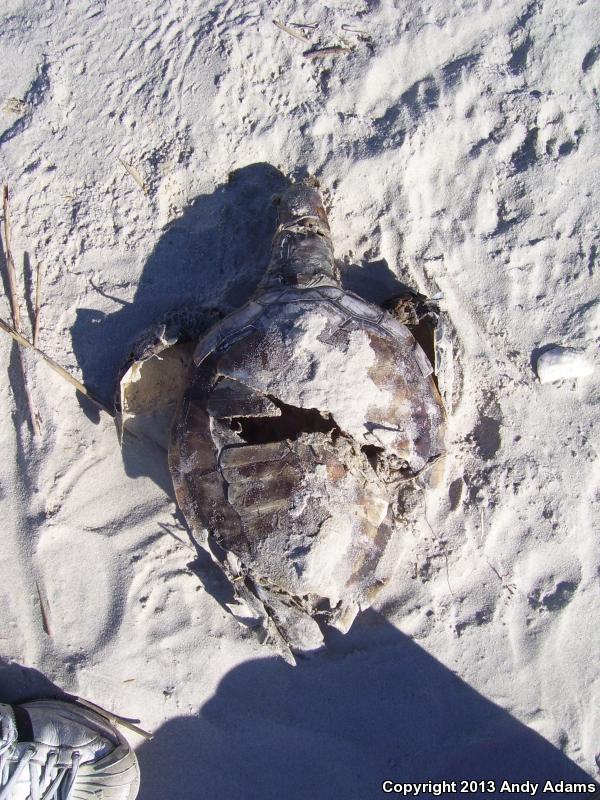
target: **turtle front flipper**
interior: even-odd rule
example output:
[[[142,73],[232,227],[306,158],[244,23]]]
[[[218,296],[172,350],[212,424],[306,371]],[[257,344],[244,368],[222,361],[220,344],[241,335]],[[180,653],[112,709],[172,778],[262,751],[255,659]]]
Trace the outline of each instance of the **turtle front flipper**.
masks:
[[[386,301],[383,306],[397,321],[411,328],[427,322],[434,328],[438,323],[440,315],[439,298],[429,298],[416,291],[407,290],[402,293]]]
[[[194,347],[198,337],[223,316],[218,310],[197,304],[187,304],[167,314],[159,321],[142,333],[134,343],[119,374],[114,399],[117,427],[121,444],[125,430],[140,438],[149,438],[164,449],[168,448],[171,426],[175,412],[189,382],[189,373]]]
[[[445,407],[450,412],[454,410],[460,396],[463,378],[460,363],[461,348],[457,332],[449,316],[443,309],[443,297],[441,293],[429,298],[422,294],[408,290],[388,300],[383,304],[383,308],[399,322],[407,326],[432,364],[434,377]]]
[[[441,334],[442,325],[440,308],[438,299],[431,299],[417,292],[407,291],[389,300],[382,307],[399,322],[407,326],[431,363],[436,377],[438,372],[438,357],[437,342]]]

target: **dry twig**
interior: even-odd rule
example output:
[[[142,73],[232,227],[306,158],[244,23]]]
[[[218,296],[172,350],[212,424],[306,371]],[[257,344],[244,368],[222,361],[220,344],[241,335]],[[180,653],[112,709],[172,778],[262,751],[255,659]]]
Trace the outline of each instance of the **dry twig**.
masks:
[[[437,536],[430,523],[427,514],[427,508],[426,495],[424,501],[424,519],[432,535],[442,549],[442,554],[445,560],[445,571],[448,589],[452,597],[455,598],[455,595],[452,589],[450,581],[448,555],[446,547],[446,542]]]
[[[196,551],[191,543],[185,541],[181,538],[167,525],[163,523],[158,523],[159,527],[166,533],[176,540],[179,544],[196,553]]]
[[[131,165],[124,161],[119,157],[118,159],[124,168],[130,175],[142,190],[147,197],[149,194],[149,190],[143,178],[137,168]]]
[[[86,397],[98,407],[110,415],[114,417],[114,411],[105,405],[92,394],[88,388],[74,377],[48,355],[35,346],[27,339],[4,320],[0,317],[0,329],[7,333],[20,345],[31,349],[39,355],[48,365],[52,369],[75,388],[78,392]]]
[[[146,741],[150,741],[154,736],[126,719],[117,715],[101,706],[80,697],[75,697],[77,703],[94,711],[107,719],[114,724],[117,724],[130,730],[143,737]]]
[[[365,31],[361,29],[352,27],[352,26],[347,24],[343,24],[341,27],[342,31],[350,32],[365,36],[369,36],[369,34]]]
[[[4,239],[5,257],[8,275],[11,307],[14,326],[18,332],[22,332],[22,328],[20,308],[18,300],[18,296],[15,267],[11,249],[10,218],[9,205],[9,190],[7,185],[3,185]]]
[[[312,49],[304,52],[303,54],[305,58],[312,60],[332,55],[337,55],[352,52],[353,48],[349,47],[333,46],[317,49]]]
[[[52,636],[49,618],[49,605],[45,593],[42,589],[39,582],[36,579],[36,586],[42,619],[43,629],[48,636]]]
[[[37,348],[40,324],[40,313],[41,291],[42,264],[38,262],[36,269],[36,278],[35,301],[34,311],[33,334],[33,346]]]
[[[482,549],[483,555],[488,565],[498,578],[503,588],[506,589],[510,596],[512,596],[517,588],[514,583],[508,583],[505,578],[494,565],[493,565],[488,557]],[[481,526],[482,548],[483,548],[485,540],[484,519],[484,511],[482,507],[480,510],[481,520]]]
[[[303,34],[297,32],[288,27],[277,20],[273,20],[273,24],[281,30],[285,32],[289,35],[297,39],[306,43],[310,43],[310,39]]]
[[[4,237],[5,254],[9,283],[11,309],[14,327],[18,333],[22,333],[22,328],[20,308],[18,296],[16,274],[11,247],[10,214],[9,205],[9,191],[8,186],[4,184],[3,191]],[[22,375],[23,385],[33,434],[41,434],[40,416],[34,405],[28,386],[25,365],[21,354],[19,351],[19,361]]]

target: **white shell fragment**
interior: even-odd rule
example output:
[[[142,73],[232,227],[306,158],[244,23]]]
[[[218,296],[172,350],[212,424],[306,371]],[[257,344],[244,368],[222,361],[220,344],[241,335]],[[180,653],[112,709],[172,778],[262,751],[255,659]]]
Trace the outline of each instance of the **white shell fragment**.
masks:
[[[588,376],[594,371],[594,365],[583,351],[578,349],[559,346],[555,346],[542,354],[537,360],[536,369],[538,377],[541,383],[549,383]]]
[[[120,439],[125,428],[136,436],[141,436],[157,443],[164,449],[168,448],[170,427],[175,410],[189,382],[188,372],[191,359],[191,349],[189,345],[181,344],[171,347],[154,356],[142,361],[134,361],[122,376],[119,385],[119,404],[120,412],[118,421]]]

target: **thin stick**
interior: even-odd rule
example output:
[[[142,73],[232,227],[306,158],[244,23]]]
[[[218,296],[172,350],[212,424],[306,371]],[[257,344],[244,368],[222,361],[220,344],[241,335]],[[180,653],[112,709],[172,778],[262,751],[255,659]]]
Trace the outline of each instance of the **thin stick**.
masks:
[[[273,20],[273,24],[281,30],[285,32],[289,35],[297,39],[306,43],[310,43],[310,39],[303,34],[297,32],[288,27],[277,20]]]
[[[491,562],[487,555],[482,551],[485,559],[488,565],[498,578],[503,588],[505,588],[512,597],[516,588],[515,584],[510,584],[506,582],[505,577],[501,575],[499,571]],[[480,509],[481,517],[481,526],[482,548],[484,547],[485,538],[484,521],[484,512],[483,507]]]
[[[76,702],[81,705],[90,709],[103,716],[113,723],[116,723],[130,730],[143,737],[146,741],[150,741],[154,736],[131,722],[96,704],[91,701],[86,700],[80,697],[76,697]]]
[[[38,262],[36,268],[36,278],[35,301],[34,309],[33,332],[33,343],[34,347],[37,347],[38,337],[39,339],[40,318],[41,286],[42,266],[41,262]],[[37,430],[38,434],[41,434],[41,418],[39,411],[35,410],[35,422],[37,426]]]
[[[35,407],[29,388],[26,375],[26,366],[23,357],[23,352],[19,350],[18,357],[21,370],[23,383],[23,388],[26,400],[27,407],[34,435],[41,435],[42,431],[41,424],[41,416],[39,412]]]
[[[335,46],[333,47],[329,47],[318,49],[314,49],[306,51],[303,54],[305,58],[314,60],[320,58],[332,55],[335,55],[352,52],[352,48],[348,47]]]
[[[22,332],[22,327],[20,309],[18,298],[16,275],[11,249],[10,221],[9,204],[9,192],[8,185],[4,184],[3,189],[4,236],[5,256],[8,274],[10,295],[11,308],[14,326],[18,332]]]
[[[454,598],[455,596],[450,583],[448,555],[446,548],[446,544],[442,542],[433,529],[429,521],[427,514],[427,509],[426,496],[424,499],[424,519],[430,531],[434,538],[442,547],[442,551],[445,561],[445,570],[447,583],[450,594]]]
[[[75,388],[78,392],[86,397],[98,407],[113,417],[115,412],[95,397],[86,386],[75,378],[48,355],[35,346],[27,339],[0,317],[0,329],[9,334],[21,346],[34,350],[48,365],[52,369]]]
[[[39,261],[36,268],[36,278],[35,301],[34,316],[33,339],[33,346],[37,347],[40,325],[40,311],[41,289],[42,265]]]
[[[149,195],[149,190],[139,171],[133,166],[124,161],[119,157],[118,160],[142,190],[145,195]]]
[[[368,36],[367,32],[361,29],[355,28],[349,25],[345,24],[344,23],[341,27],[342,31],[352,32],[358,34],[365,35],[363,36]]]
[[[166,533],[176,540],[179,544],[185,547],[190,550],[195,552],[195,549],[191,543],[185,541],[174,533],[166,524],[162,523],[158,523],[159,527]]]
[[[45,594],[37,580],[36,581],[36,586],[42,619],[43,629],[48,636],[52,636],[52,633],[49,620],[49,612],[47,600]]]
[[[10,299],[13,323],[17,332],[22,333],[22,328],[20,308],[18,296],[16,274],[11,247],[10,214],[9,207],[9,190],[8,185],[4,184],[3,190],[4,234],[5,254],[9,283]],[[33,433],[39,435],[41,434],[40,416],[34,405],[28,386],[25,364],[22,357],[22,353],[19,352],[19,360],[22,376],[23,386]]]

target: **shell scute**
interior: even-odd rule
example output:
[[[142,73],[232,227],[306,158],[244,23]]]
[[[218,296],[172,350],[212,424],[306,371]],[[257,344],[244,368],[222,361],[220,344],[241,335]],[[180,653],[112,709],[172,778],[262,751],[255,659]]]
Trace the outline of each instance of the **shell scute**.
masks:
[[[210,393],[206,408],[210,416],[215,418],[252,416],[256,417],[267,416],[276,416],[282,413],[273,402],[266,397],[254,393],[242,383],[226,378],[222,378]]]

